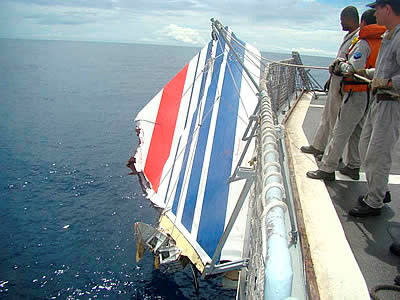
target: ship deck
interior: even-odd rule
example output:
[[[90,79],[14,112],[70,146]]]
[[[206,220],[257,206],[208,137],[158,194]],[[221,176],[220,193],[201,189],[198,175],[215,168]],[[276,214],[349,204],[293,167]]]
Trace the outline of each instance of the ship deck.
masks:
[[[349,210],[356,205],[358,196],[367,192],[367,185],[363,171],[359,181],[355,181],[336,172],[336,181],[330,182],[325,182],[326,193],[311,192],[311,198],[307,200],[310,205],[325,201],[332,203],[344,232],[345,236],[361,272],[369,289],[382,284],[393,284],[393,280],[400,271],[400,258],[390,253],[389,246],[393,241],[389,231],[395,234],[400,242],[400,142],[396,145],[393,155],[393,160],[390,178],[390,189],[393,201],[385,206],[381,215],[376,217],[356,218],[348,215]],[[295,110],[304,110],[300,113],[303,115],[302,128],[307,142],[311,142],[318,126],[320,118],[326,99],[325,94],[319,94],[307,100],[301,99],[301,105],[296,105]],[[303,145],[299,144],[293,146],[298,150],[297,155],[307,162],[307,167],[300,169],[299,175],[307,188],[313,190],[317,181],[306,178],[304,171],[311,166],[311,170],[317,170],[317,165],[312,155],[302,154],[298,149]],[[398,295],[393,292],[382,292],[381,296],[385,295],[384,299],[397,299]],[[331,231],[326,230],[324,238],[328,240],[336,238]],[[332,241],[329,247],[334,247],[336,242]],[[325,195],[331,199],[321,199]]]

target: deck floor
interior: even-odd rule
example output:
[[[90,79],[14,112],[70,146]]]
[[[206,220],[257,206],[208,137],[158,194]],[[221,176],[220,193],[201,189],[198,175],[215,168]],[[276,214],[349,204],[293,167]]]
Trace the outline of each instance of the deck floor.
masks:
[[[367,192],[367,184],[364,176],[358,181],[354,181],[343,176],[333,182],[326,182],[326,186],[344,230],[348,241],[366,281],[368,288],[383,284],[393,284],[393,280],[396,275],[400,273],[400,258],[390,253],[389,245],[393,242],[388,230],[394,231],[400,242],[400,206],[400,142],[398,142],[393,153],[393,161],[391,173],[391,179],[390,189],[392,197],[392,202],[385,206],[381,215],[376,217],[359,218],[355,218],[348,215],[349,209],[356,205],[358,196]],[[326,95],[320,95],[316,98],[314,97],[308,109],[303,125],[304,132],[309,142],[311,142],[318,126],[321,113],[326,99]],[[381,299],[400,299],[399,294],[392,292],[382,292]],[[329,237],[329,232],[327,232],[327,237]]]

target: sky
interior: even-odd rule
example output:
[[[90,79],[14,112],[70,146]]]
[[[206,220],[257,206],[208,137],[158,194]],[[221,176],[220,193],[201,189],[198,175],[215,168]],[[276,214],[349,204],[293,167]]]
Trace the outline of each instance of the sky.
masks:
[[[365,5],[372,1],[318,0],[148,0],[0,0],[0,38],[92,41],[201,47],[210,40],[211,26],[210,18],[215,18],[225,26],[229,26],[239,38],[255,46],[262,51],[285,53],[298,50],[301,54],[323,56],[335,56],[338,48],[345,34],[340,28],[340,12],[346,5],[353,5],[359,9],[360,15],[367,9]]]

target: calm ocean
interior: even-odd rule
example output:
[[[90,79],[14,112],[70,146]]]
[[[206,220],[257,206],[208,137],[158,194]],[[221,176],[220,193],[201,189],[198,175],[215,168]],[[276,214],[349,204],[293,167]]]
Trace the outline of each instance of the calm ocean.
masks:
[[[156,215],[142,194],[136,177],[127,175],[130,170],[124,166],[137,145],[133,119],[138,112],[197,52],[197,48],[123,44],[55,41],[0,40],[0,225],[0,298],[19,299],[67,298],[72,299],[105,298],[158,299],[226,299],[235,297],[233,290],[220,290],[220,280],[201,281],[200,295],[196,297],[189,272],[162,274],[152,268],[152,256],[148,254],[138,265],[135,261],[135,242],[133,236],[133,225],[136,220],[154,224]],[[332,59],[317,57],[303,57],[303,63],[326,66]],[[323,70],[315,73],[322,85],[328,76]],[[287,58],[285,54],[263,54],[272,59]]]

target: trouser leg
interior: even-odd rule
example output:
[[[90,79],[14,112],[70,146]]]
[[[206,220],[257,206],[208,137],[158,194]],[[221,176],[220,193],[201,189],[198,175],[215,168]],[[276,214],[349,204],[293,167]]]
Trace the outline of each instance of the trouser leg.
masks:
[[[342,104],[338,117],[329,142],[326,148],[321,162],[320,169],[326,172],[334,172],[337,166],[346,144],[351,136],[353,135],[353,140],[351,145],[350,143],[347,152],[348,157],[353,164],[359,164],[358,140],[360,135],[361,128],[359,124],[362,121],[366,106],[366,93],[358,93],[351,96],[347,101]]]
[[[313,140],[312,146],[320,151],[324,151],[328,143],[330,136],[335,125],[338,114],[340,107],[342,98],[339,92],[340,88],[340,84],[341,78],[332,78],[330,89],[325,106],[322,113],[319,125]]]
[[[318,128],[312,144],[314,148],[324,152],[325,149],[336,121],[340,106],[340,102],[335,99],[330,99],[333,100],[326,104],[324,108]]]
[[[356,126],[352,134],[349,139],[348,144],[348,151],[347,151],[345,160],[348,167],[353,169],[356,168],[360,168],[361,162],[361,160],[359,150],[359,145],[362,128],[363,120],[361,120]]]
[[[370,106],[367,111],[367,112],[363,126],[361,133],[359,144],[359,151],[361,163],[363,165],[364,163],[366,154],[371,136],[372,132],[373,119],[371,106]]]
[[[391,153],[399,137],[400,125],[400,102],[396,101],[382,101],[378,103],[373,103],[371,114],[373,118],[373,123],[370,141],[366,152],[364,165],[368,184],[368,197],[364,200],[370,207],[377,208],[382,207],[385,194],[388,189],[388,179],[392,161],[391,157]]]

